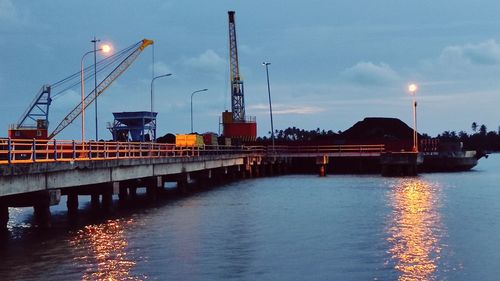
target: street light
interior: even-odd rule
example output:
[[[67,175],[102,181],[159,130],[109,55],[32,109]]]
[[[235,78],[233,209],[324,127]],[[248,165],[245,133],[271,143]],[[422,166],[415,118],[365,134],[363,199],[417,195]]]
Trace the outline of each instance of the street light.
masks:
[[[193,133],[193,97],[195,93],[203,92],[209,90],[207,89],[203,89],[195,91],[191,94],[191,133]]]
[[[153,98],[153,89],[154,81],[159,78],[170,76],[172,75],[172,73],[168,73],[168,74],[159,75],[152,78],[150,88],[150,106],[151,118],[153,121],[153,103],[154,105]],[[151,141],[155,141],[156,139],[156,120],[154,126],[155,128],[154,135],[151,139]]]
[[[418,88],[419,87],[415,84],[410,84],[408,88],[413,98],[413,119],[414,123],[413,136],[413,150],[414,152],[418,152],[418,148],[417,121],[417,115],[416,110],[417,104],[416,99],[416,95]]]
[[[82,144],[84,143],[85,135],[85,105],[84,78],[84,59],[88,54],[95,53],[98,51],[102,51],[106,53],[110,51],[110,49],[109,45],[103,45],[102,47],[96,50],[95,49],[87,52],[82,56],[81,61],[81,71],[80,75],[81,81],[81,109],[82,119],[81,124],[82,122],[81,128],[81,132]],[[95,95],[97,96],[97,94],[95,91]]]
[[[89,41],[93,43],[94,51],[93,49],[94,57],[94,91],[96,96],[94,101],[95,105],[95,140],[98,141],[98,114],[97,93],[97,58],[96,60],[97,54],[97,43],[101,41],[94,36],[94,40]],[[111,49],[109,45],[102,45],[101,50],[105,53],[106,53],[110,52],[110,48]]]
[[[270,86],[269,77],[268,66],[272,64],[269,62],[263,62],[262,65],[265,66],[266,70],[267,82],[268,93],[269,101],[270,119],[271,123],[271,130],[272,148],[273,152],[275,151],[275,147],[274,130],[273,123],[272,106],[271,97]]]
[[[171,76],[172,74],[173,73],[169,73],[167,74],[156,76],[153,79],[152,77],[150,88],[150,96],[151,94],[150,100],[151,104],[150,105],[150,110],[152,114],[153,112],[153,85],[155,80],[159,78]]]

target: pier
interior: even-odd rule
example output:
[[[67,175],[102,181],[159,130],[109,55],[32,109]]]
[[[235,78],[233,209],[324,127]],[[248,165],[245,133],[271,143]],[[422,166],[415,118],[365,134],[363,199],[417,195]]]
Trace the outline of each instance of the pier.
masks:
[[[368,157],[375,159],[380,157],[385,151],[384,145],[342,145],[320,146],[275,146],[274,148],[263,146],[232,146],[206,145],[198,147],[180,147],[173,144],[166,144],[147,142],[87,142],[51,140],[28,140],[0,139],[0,226],[5,227],[8,220],[8,207],[33,207],[42,225],[50,226],[50,206],[59,204],[62,196],[67,196],[68,213],[75,213],[78,209],[78,195],[91,195],[92,205],[108,208],[112,205],[113,196],[117,195],[120,200],[126,200],[136,193],[137,188],[145,188],[150,200],[154,200],[168,182],[175,182],[179,192],[186,192],[189,182],[195,181],[201,184],[220,178],[233,179],[273,175],[280,171],[291,169],[294,162],[301,159],[311,159],[316,161],[319,176],[325,176],[326,165],[330,163],[329,159]]]

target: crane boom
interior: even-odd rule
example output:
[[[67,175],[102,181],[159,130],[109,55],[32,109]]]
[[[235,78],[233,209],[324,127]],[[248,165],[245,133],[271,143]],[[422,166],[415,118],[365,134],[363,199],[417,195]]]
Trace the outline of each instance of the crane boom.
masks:
[[[153,40],[143,39],[138,47],[126,58],[98,85],[96,89],[91,92],[85,97],[84,101],[85,109],[100,95],[131,65],[142,51],[149,45],[153,44]],[[82,113],[81,101],[60,123],[52,133],[50,134],[49,139],[53,138],[69,125]]]
[[[234,121],[239,122],[245,122],[245,117],[244,92],[243,82],[240,78],[238,57],[236,35],[235,16],[234,18],[235,12],[233,11],[228,11],[229,21],[229,41],[230,59],[231,99],[231,103],[232,117]]]
[[[49,107],[52,100],[50,96],[51,89],[51,85],[43,85],[39,92],[28,108],[21,117],[18,122],[15,126],[16,129],[24,127],[30,127],[30,123],[29,125],[28,122],[39,122],[39,120],[44,120],[46,128],[48,125],[48,119]],[[43,117],[45,119],[39,119]]]

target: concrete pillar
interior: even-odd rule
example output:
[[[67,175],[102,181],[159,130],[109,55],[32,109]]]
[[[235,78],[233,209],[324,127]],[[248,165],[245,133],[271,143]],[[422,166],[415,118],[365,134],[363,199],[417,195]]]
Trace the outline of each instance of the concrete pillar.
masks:
[[[329,161],[329,157],[325,155],[324,156],[320,156],[316,157],[316,163],[319,167],[319,176],[321,177],[325,177],[326,175],[326,165],[327,165]]]
[[[38,195],[37,201],[33,207],[34,207],[34,211],[35,219],[40,227],[45,228],[50,228],[51,226],[51,222],[50,201],[50,196],[48,192],[47,193],[43,192]]]
[[[237,171],[234,170],[236,169],[230,168],[229,171],[230,175],[229,179],[230,177],[231,181],[236,181],[237,179]]]
[[[128,188],[125,186],[120,186],[119,188],[118,199],[119,197],[119,202],[123,203],[123,202],[127,201],[129,195],[128,192]]]
[[[274,176],[274,172],[275,174],[274,169],[275,163],[273,162],[268,163],[268,169],[267,174],[270,176]]]
[[[146,192],[148,199],[152,201],[156,201],[158,198],[158,189],[156,185],[151,183],[148,183],[146,187]]]
[[[132,186],[128,188],[129,192],[129,196],[131,199],[135,199],[137,196],[137,188],[136,186]]]
[[[284,168],[282,166],[284,165],[280,162],[278,162],[275,164],[275,168],[274,170],[275,174],[279,174],[279,175],[283,173],[282,169]]]
[[[259,171],[260,169],[259,165],[257,163],[253,163],[255,164],[251,166],[252,168],[252,175],[255,177],[259,177],[260,175]]]
[[[178,176],[180,177],[177,180],[177,190],[178,188],[179,193],[185,195],[189,193],[188,186],[188,182],[187,173],[184,173]]]
[[[319,176],[321,177],[325,177],[326,175],[326,169],[325,165],[319,165]]]
[[[203,171],[198,172],[195,177],[196,187],[201,190],[209,186],[210,182],[212,178],[212,171],[210,168],[209,170]]]
[[[5,204],[0,204],[0,230],[4,230],[7,229],[7,226],[9,218],[9,213],[8,206]]]
[[[78,194],[73,192],[69,192],[67,196],[67,200],[66,204],[68,209],[68,214],[73,215],[71,214],[76,214],[78,211],[78,204],[79,206],[78,198]]]
[[[110,211],[112,208],[113,194],[112,189],[108,189],[104,191],[102,195],[102,207],[104,211]]]
[[[96,192],[93,192],[91,195],[91,205],[92,209],[99,209],[100,207],[100,194]]]
[[[267,171],[267,163],[261,162],[259,166],[259,172],[260,176],[264,177],[268,174],[266,173]]]
[[[241,166],[240,164],[239,168],[238,173],[239,171],[239,178],[244,179],[247,177],[247,170],[245,166]]]

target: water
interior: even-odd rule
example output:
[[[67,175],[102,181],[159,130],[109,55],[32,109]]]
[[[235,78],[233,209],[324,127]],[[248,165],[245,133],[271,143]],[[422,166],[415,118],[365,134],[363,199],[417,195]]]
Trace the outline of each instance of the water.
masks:
[[[160,202],[153,206],[118,211],[106,218],[93,218],[86,202],[78,224],[69,224],[63,202],[53,210],[54,227],[46,232],[32,226],[32,209],[11,209],[10,235],[2,238],[0,246],[0,280],[497,280],[500,275],[500,218],[500,192],[499,181],[500,155],[492,155],[470,172],[425,174],[415,178],[384,178],[377,175],[362,176],[334,175],[324,178],[311,175],[296,175],[246,180],[230,184],[189,197]]]

